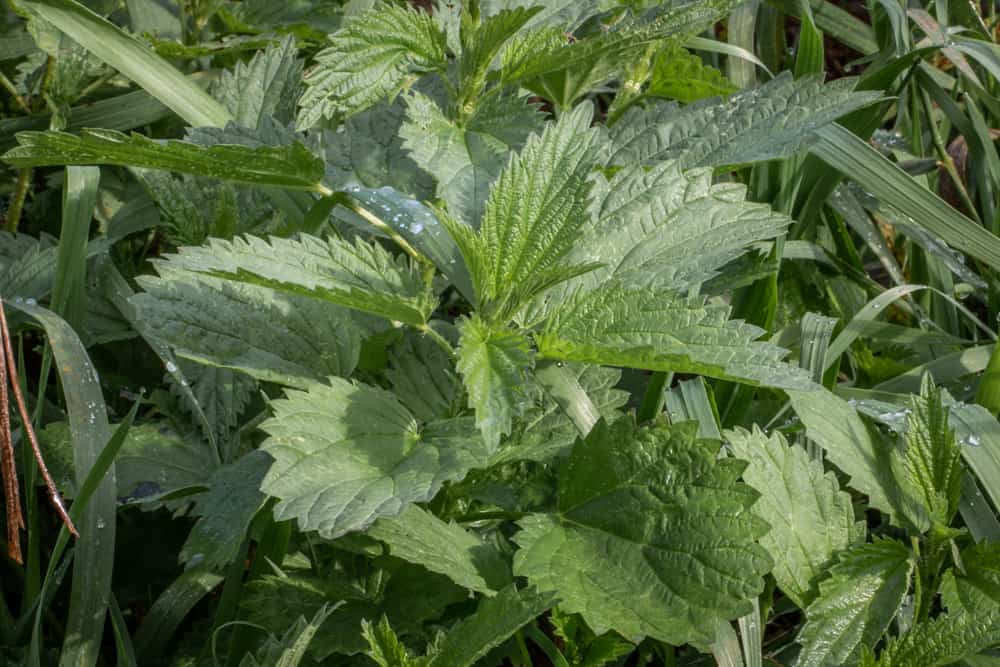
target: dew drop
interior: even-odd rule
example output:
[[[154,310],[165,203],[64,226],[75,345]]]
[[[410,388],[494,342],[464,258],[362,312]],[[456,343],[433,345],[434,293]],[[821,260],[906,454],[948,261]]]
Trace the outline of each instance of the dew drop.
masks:
[[[176,365],[171,361],[168,361],[165,366],[167,372],[172,373],[176,372],[178,370]]]
[[[33,306],[37,305],[37,300],[34,298],[27,298],[25,302],[27,304],[25,305]]]
[[[974,434],[970,434],[964,441],[964,445],[965,444],[972,447],[977,447],[981,445],[980,437]]]

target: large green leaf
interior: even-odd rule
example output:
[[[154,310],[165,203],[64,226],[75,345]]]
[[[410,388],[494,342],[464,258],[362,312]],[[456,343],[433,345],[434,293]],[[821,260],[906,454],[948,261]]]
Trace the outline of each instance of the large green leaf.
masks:
[[[697,424],[689,422],[671,427],[662,425],[637,430],[628,418],[609,426],[599,421],[585,441],[578,443],[560,471],[556,512],[531,515],[517,522],[522,530],[514,538],[521,547],[515,556],[515,572],[542,590],[558,591],[563,611],[580,613],[598,635],[612,628],[635,642],[646,635],[676,645],[694,641],[706,646],[713,641],[716,625],[750,612],[752,599],[763,589],[763,576],[773,564],[757,541],[766,533],[767,525],[749,511],[758,494],[737,480],[746,464],[733,459],[717,459],[718,443],[696,439]]]
[[[539,292],[584,270],[579,267],[567,267],[561,261],[573,245],[584,222],[590,186],[588,177],[597,157],[598,131],[589,128],[593,115],[592,105],[584,104],[546,127],[542,134],[533,136],[519,155],[512,157],[491,191],[478,235],[465,225],[452,220],[451,230],[462,251],[473,278],[481,313],[501,320],[510,317],[524,302]]]
[[[865,537],[865,523],[856,521],[850,495],[840,490],[833,472],[825,472],[821,463],[810,458],[803,447],[788,445],[779,433],[768,437],[755,427],[752,433],[742,429],[726,432],[726,438],[737,456],[750,461],[742,479],[762,495],[754,509],[755,513],[770,524],[771,529],[760,541],[775,561],[775,567],[772,573],[782,591],[801,608],[807,607],[818,595],[818,583],[838,553]]]
[[[405,259],[394,257],[378,243],[368,243],[358,239],[353,243],[337,238],[322,239],[302,234],[297,241],[273,237],[267,240],[250,236],[227,241],[213,239],[205,246],[179,248],[178,254],[167,256],[165,265],[322,300],[417,326],[424,324],[436,305],[418,269]]]
[[[56,165],[118,165],[168,170],[254,185],[267,185],[293,189],[316,190],[324,174],[324,164],[299,143],[281,147],[258,146],[253,148],[232,144],[222,144],[206,147],[183,141],[171,140],[160,142],[136,133],[129,135],[111,130],[90,129],[76,135],[60,132],[23,132],[17,135],[19,146],[5,153],[2,160],[20,168]]]
[[[398,92],[412,74],[446,69],[447,65],[445,36],[427,13],[407,6],[379,3],[376,7],[347,19],[344,26],[330,37],[331,44],[316,56],[316,64],[306,75],[307,90],[300,101],[301,108],[297,122],[299,129],[307,129],[322,119],[339,113],[349,115],[362,111],[379,101]]]
[[[863,646],[870,648],[877,642],[901,606],[908,589],[915,562],[909,550],[899,542],[885,539],[871,544],[860,545],[843,554],[840,561],[833,569],[831,577],[820,584],[820,595],[806,610],[807,621],[796,639],[802,648],[796,667],[834,667],[856,662]]]
[[[257,379],[292,386],[303,387],[332,375],[349,377],[358,362],[362,333],[349,311],[309,297],[221,279],[177,269],[169,262],[158,262],[159,277],[141,276],[138,281],[144,290],[129,299],[136,309],[139,323],[148,336],[169,344],[178,356],[203,364],[241,371]]]
[[[724,306],[703,304],[700,300],[686,300],[671,292],[626,288],[616,282],[611,282],[589,293],[578,293],[555,312],[536,339],[540,356],[554,359],[664,371],[695,373],[754,384],[806,390],[813,386],[807,373],[782,361],[786,351],[770,343],[755,340],[763,333],[761,329],[741,321],[728,319],[730,309]]]
[[[478,225],[491,185],[507,163],[509,152],[521,149],[530,134],[541,130],[544,118],[535,104],[529,104],[521,97],[496,95],[486,99],[464,123],[459,124],[446,117],[436,103],[425,95],[414,92],[407,99],[407,120],[398,131],[404,147],[418,164],[437,179],[437,195],[447,203],[449,211],[468,224]]]
[[[286,124],[295,119],[296,101],[300,94],[303,65],[297,57],[298,53],[294,38],[287,37],[279,43],[271,45],[259,52],[247,63],[238,63],[233,70],[224,71],[220,77],[214,92],[224,106],[229,110],[237,124],[252,129],[258,128],[264,118],[270,117]]]
[[[493,544],[484,541],[473,533],[456,524],[443,521],[427,511],[412,505],[397,517],[382,517],[369,528],[367,534],[387,544],[391,555],[422,566],[433,572],[445,575],[457,584],[478,592],[491,595],[511,582],[511,574],[509,562]]]
[[[793,79],[791,72],[783,72],[768,83],[736,94],[722,102],[715,100],[698,103],[682,108],[673,103],[656,105],[646,109],[632,108],[611,128],[611,165],[628,166],[638,163],[649,164],[668,159],[680,159],[685,166],[725,166],[769,160],[788,156],[817,141],[817,130],[846,114],[872,103],[879,98],[879,93],[853,91],[855,79],[840,79],[824,85],[821,75]]]
[[[525,399],[525,379],[533,364],[529,340],[523,333],[491,326],[475,316],[461,322],[457,367],[469,396],[469,400],[476,413],[476,422],[486,442],[487,449],[491,452],[497,450],[501,437],[510,434],[514,418],[523,411]]]
[[[329,378],[330,384],[315,384],[306,391],[288,391],[286,398],[272,402],[275,416],[260,426],[270,436],[261,447],[275,459],[261,489],[280,500],[274,511],[277,520],[297,519],[302,530],[318,530],[323,537],[330,538],[367,528],[379,516],[396,516],[412,503],[430,501],[446,481],[462,479],[470,469],[483,465],[486,459],[483,443],[471,419],[456,419],[420,424],[391,392],[337,378]]]

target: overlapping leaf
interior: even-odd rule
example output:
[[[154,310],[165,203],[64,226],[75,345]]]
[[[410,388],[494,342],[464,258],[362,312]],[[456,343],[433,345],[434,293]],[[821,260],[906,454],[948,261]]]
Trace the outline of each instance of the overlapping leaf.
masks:
[[[376,7],[348,19],[343,27],[330,37],[331,45],[316,55],[316,64],[306,75],[307,89],[299,103],[301,107],[297,124],[300,129],[307,129],[323,118],[330,118],[336,114],[353,115],[398,92],[409,75],[443,69],[447,66],[445,36],[428,14],[410,7],[380,2]]]
[[[554,359],[655,370],[694,373],[768,386],[807,390],[813,385],[807,373],[782,361],[786,351],[770,343],[756,340],[764,332],[753,325],[728,319],[730,308],[683,299],[670,292],[626,288],[617,282],[610,282],[592,292],[575,294],[556,311],[536,338],[540,356]]]
[[[376,243],[367,243],[359,239],[354,244],[339,238],[324,239],[303,235],[297,240],[274,238],[268,240],[249,236],[228,241],[213,239],[206,246],[181,248],[178,254],[169,256],[164,266],[216,276],[326,301],[390,319],[416,325],[423,325],[436,305],[418,269],[404,259],[396,258]]]
[[[295,39],[287,37],[278,44],[272,45],[259,52],[247,63],[238,63],[233,70],[224,71],[220,77],[214,94],[233,116],[235,123],[248,128],[257,128],[264,118],[271,117],[282,123],[289,123],[295,116],[295,104],[300,94],[303,65],[299,59]]]
[[[580,613],[598,635],[612,628],[635,642],[646,635],[676,645],[692,641],[710,644],[717,623],[730,620],[751,610],[750,599],[763,590],[763,576],[771,567],[770,559],[757,541],[768,529],[750,510],[758,494],[737,481],[745,463],[732,459],[717,460],[718,443],[696,440],[696,424],[690,422],[671,427],[660,425],[638,431],[628,418],[609,426],[600,421],[584,442],[578,443],[560,471],[556,513],[531,515],[519,521],[521,532],[514,538],[521,547],[515,556],[515,575],[524,576],[540,589],[557,591],[564,611]]]
[[[481,438],[471,419],[454,419],[422,424],[388,391],[331,377],[328,384],[315,384],[306,391],[289,391],[286,398],[273,402],[275,416],[260,427],[270,436],[262,448],[275,459],[261,489],[279,500],[274,515],[281,520],[296,518],[302,531],[318,530],[323,537],[330,538],[365,529],[380,516],[396,516],[412,503],[430,501],[445,481],[462,479],[469,470],[484,464],[486,457]]]

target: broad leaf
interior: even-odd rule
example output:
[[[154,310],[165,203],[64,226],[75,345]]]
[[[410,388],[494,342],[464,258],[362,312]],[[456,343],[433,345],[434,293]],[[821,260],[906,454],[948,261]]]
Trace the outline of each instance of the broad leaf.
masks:
[[[697,425],[690,422],[671,427],[662,425],[637,430],[627,417],[610,426],[599,421],[585,441],[578,443],[560,471],[556,512],[549,514],[533,514],[517,522],[522,531],[514,537],[521,548],[515,555],[515,573],[543,590],[558,590],[563,611],[580,613],[598,635],[612,628],[634,642],[646,636],[677,645],[692,641],[706,645],[712,642],[716,625],[749,612],[752,599],[763,589],[763,575],[772,568],[770,559],[758,542],[768,527],[750,511],[758,493],[736,481],[746,464],[732,459],[717,460],[718,443],[696,440]]]
[[[227,241],[213,239],[205,246],[180,248],[178,254],[168,256],[166,265],[326,301],[383,317],[419,326],[424,324],[436,305],[417,268],[404,259],[394,257],[377,243],[367,243],[359,239],[353,243],[337,238],[322,239],[304,235],[294,240],[273,237],[267,240],[250,236]]]
[[[462,479],[469,470],[485,463],[485,451],[471,419],[456,419],[420,424],[391,393],[374,387],[331,377],[328,384],[315,384],[306,391],[288,391],[286,398],[272,402],[275,416],[260,426],[270,436],[261,447],[276,459],[262,485],[262,491],[279,499],[274,512],[278,520],[297,519],[303,531],[317,530],[326,539],[365,529],[380,516],[398,516],[410,503],[430,501],[446,481]]]
[[[470,667],[486,655],[493,648],[503,643],[521,628],[552,607],[558,600],[550,593],[539,593],[532,588],[519,590],[512,584],[494,596],[482,599],[476,611],[459,622],[448,631],[443,639],[438,641],[428,663],[428,667]]]
[[[462,125],[446,117],[436,103],[424,95],[414,92],[407,99],[407,120],[399,132],[404,147],[418,164],[437,179],[437,195],[447,203],[449,212],[474,227],[478,224],[492,184],[508,161],[509,153],[521,149],[530,134],[541,130],[544,118],[536,105],[526,103],[524,99],[516,96],[492,96],[483,101]]]
[[[235,122],[244,127],[256,129],[264,118],[271,117],[286,125],[294,119],[296,109],[295,104],[300,94],[303,66],[298,58],[295,40],[287,36],[280,43],[268,46],[265,50],[259,52],[247,63],[238,63],[233,70],[225,70],[220,77],[215,89],[215,95],[233,116]]]
[[[158,262],[159,277],[143,276],[138,281],[145,291],[130,298],[145,333],[170,345],[178,356],[203,364],[240,371],[260,380],[292,386],[303,387],[332,375],[349,376],[357,364],[361,341],[361,330],[348,311],[308,297],[179,270],[170,262]]]
[[[388,351],[389,366],[384,373],[395,395],[418,420],[426,422],[456,416],[460,410],[461,384],[449,355],[427,336],[410,333]]]
[[[929,374],[923,378],[920,396],[911,396],[911,411],[907,414],[906,449],[902,457],[902,469],[904,473],[901,483],[915,497],[920,498],[929,515],[932,523],[942,528],[948,526],[957,510],[961,489],[961,453],[953,432],[948,426],[948,410],[942,403],[941,390],[935,387]]]
[[[572,246],[584,221],[590,186],[588,177],[597,157],[597,130],[589,129],[594,109],[585,103],[548,126],[542,134],[533,136],[519,155],[513,156],[492,189],[478,235],[454,220],[449,224],[472,275],[481,312],[489,318],[507,319],[526,301],[543,290],[591,267],[569,267],[560,262]]]
[[[376,7],[348,19],[343,27],[330,37],[331,44],[316,55],[316,65],[306,74],[307,89],[299,103],[301,108],[297,124],[300,129],[307,129],[322,119],[338,114],[353,115],[398,92],[404,86],[408,76],[435,70],[444,70],[447,66],[445,36],[427,13],[410,7],[380,2]]]
[[[492,453],[498,446],[501,438],[511,432],[513,421],[524,409],[525,397],[525,377],[534,364],[528,339],[523,333],[488,325],[475,316],[461,321],[457,367],[469,396],[469,401],[476,414],[476,422],[486,442],[487,449]]]
[[[749,464],[743,475],[744,481],[760,493],[761,498],[754,507],[754,512],[772,527],[760,541],[775,561],[775,567],[772,573],[781,589],[799,608],[806,608],[818,595],[818,584],[837,554],[865,537],[865,523],[856,521],[850,495],[840,490],[833,472],[824,472],[821,462],[810,459],[804,447],[789,446],[779,433],[768,437],[755,427],[752,433],[742,429],[727,432],[726,437],[737,457],[748,460]]]
[[[852,406],[827,390],[818,387],[808,392],[788,391],[792,406],[806,428],[806,436],[825,449],[827,458],[850,477],[850,486],[866,494],[871,506],[889,514],[898,522],[908,522],[918,527],[927,520],[918,501],[901,489],[896,474],[899,464],[892,445],[883,441],[871,433]]]
[[[180,552],[179,561],[186,563],[186,568],[204,567],[215,570],[220,569],[242,555],[239,551],[251,521],[266,499],[259,489],[262,480],[270,465],[270,457],[257,449],[245,455],[236,462],[216,469],[209,481],[209,490],[195,498],[193,513],[199,517]]]
[[[695,373],[753,384],[805,390],[813,385],[806,373],[782,361],[786,351],[768,342],[755,341],[764,331],[754,326],[737,320],[729,321],[729,307],[686,300],[671,292],[629,289],[616,282],[611,282],[589,293],[578,293],[556,311],[536,339],[540,356],[554,359],[664,371]]]
[[[485,542],[473,533],[454,523],[446,523],[432,514],[416,506],[410,506],[397,517],[382,517],[367,531],[368,535],[387,544],[392,555],[448,577],[457,584],[475,591],[491,595],[511,582],[510,564],[493,544]]]
[[[710,97],[725,97],[738,89],[717,69],[705,63],[699,56],[692,54],[680,47],[660,50],[655,57],[646,94],[650,96],[670,98],[686,104]]]
[[[870,648],[877,642],[903,603],[915,565],[912,555],[903,544],[884,538],[874,543],[857,546],[842,555],[840,562],[834,566],[831,577],[820,584],[820,595],[806,610],[807,621],[796,639],[802,648],[796,667],[838,666],[856,662],[860,655],[862,646]]]
[[[2,155],[3,160],[18,168],[59,165],[117,165],[167,170],[255,185],[265,185],[294,189],[315,190],[324,174],[324,164],[299,143],[279,147],[261,146],[252,148],[233,144],[222,144],[205,147],[179,140],[157,141],[135,133],[129,135],[111,130],[90,129],[76,135],[60,132],[22,132],[17,135],[19,146]]]
[[[711,100],[681,108],[673,103],[658,104],[647,109],[632,108],[611,129],[611,165],[649,164],[668,159],[681,159],[685,166],[724,166],[763,161],[789,156],[817,140],[816,130],[844,115],[876,101],[880,94],[871,92],[853,92],[855,80],[842,78],[825,85],[817,75],[793,79],[790,72],[784,72],[765,84],[736,94],[725,101]]]

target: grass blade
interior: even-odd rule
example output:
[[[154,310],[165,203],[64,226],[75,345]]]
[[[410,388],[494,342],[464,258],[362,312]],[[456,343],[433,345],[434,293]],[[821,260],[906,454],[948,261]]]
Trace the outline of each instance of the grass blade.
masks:
[[[100,168],[71,166],[66,168],[66,176],[63,194],[62,225],[60,236],[57,265],[51,300],[51,309],[58,314],[77,331],[81,330],[86,310],[86,298],[85,283],[89,232],[100,179]]]

